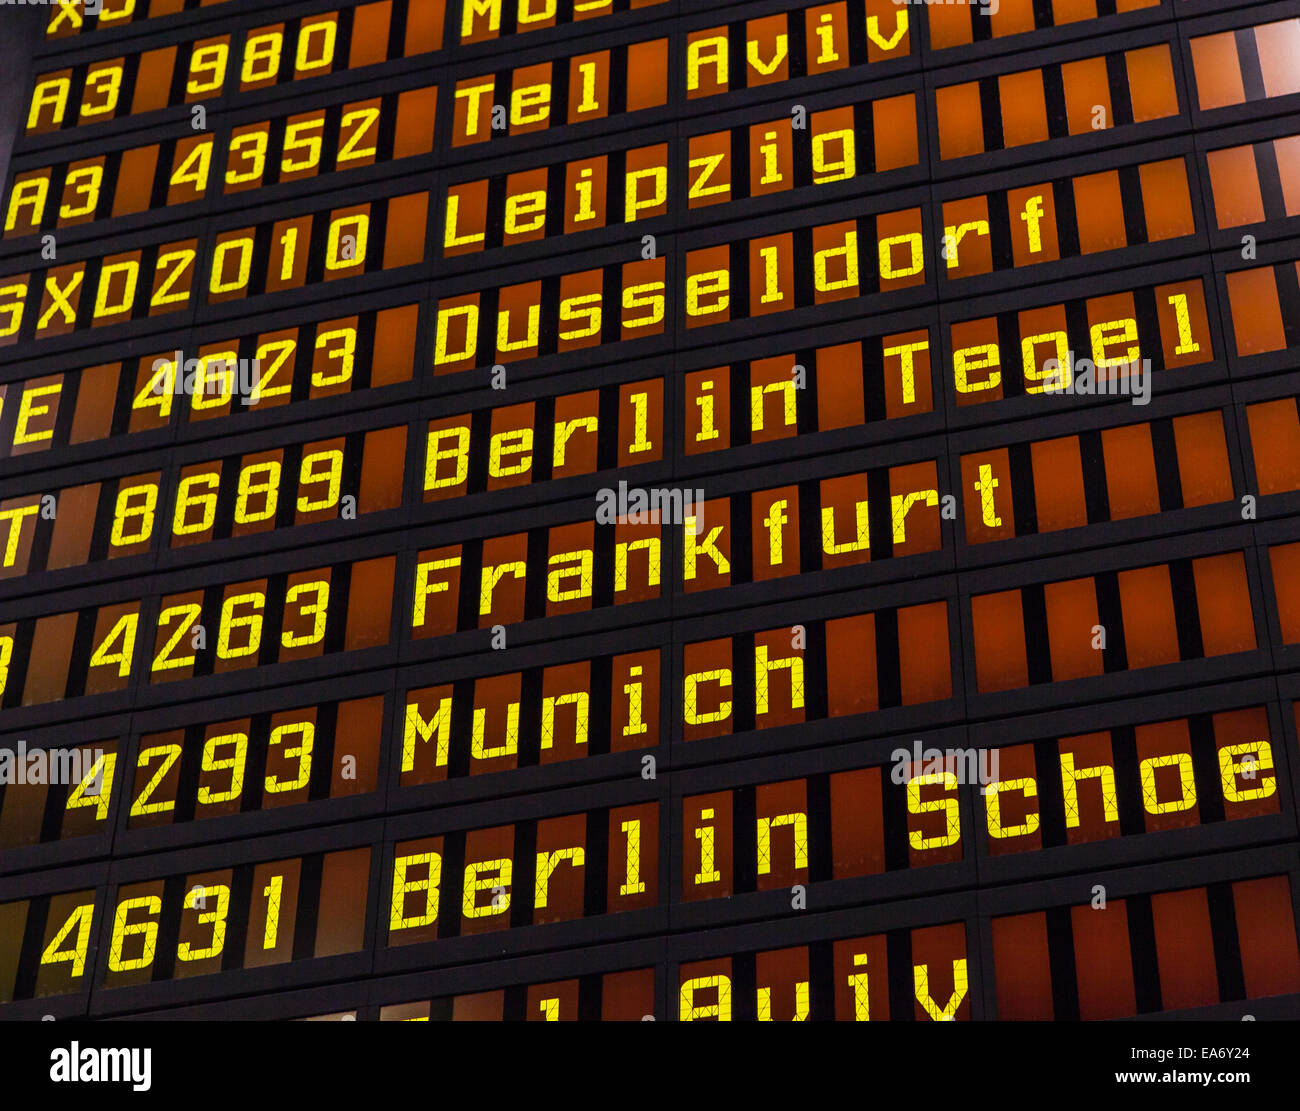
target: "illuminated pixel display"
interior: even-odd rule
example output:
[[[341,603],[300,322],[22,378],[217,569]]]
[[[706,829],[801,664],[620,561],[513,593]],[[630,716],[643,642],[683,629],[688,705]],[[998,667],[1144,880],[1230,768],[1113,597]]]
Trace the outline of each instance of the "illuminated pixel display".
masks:
[[[1300,781],[1300,175],[1300,22],[1289,4],[1188,0],[1003,0],[996,5],[847,0],[686,5],[669,0],[340,0],[234,5],[218,0],[64,0],[0,11],[0,36],[12,25],[19,101],[0,125],[0,603],[0,1016],[447,1021],[1077,1021],[1160,1015],[1238,1020],[1258,1005],[1300,1016],[1296,802]]]

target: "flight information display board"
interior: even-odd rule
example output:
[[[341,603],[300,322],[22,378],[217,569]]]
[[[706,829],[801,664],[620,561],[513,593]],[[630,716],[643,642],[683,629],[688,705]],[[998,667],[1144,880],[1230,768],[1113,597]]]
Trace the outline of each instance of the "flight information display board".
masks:
[[[620,0],[60,0],[0,12],[22,46],[0,206],[0,1016],[463,1020],[955,1020],[1300,1015],[1300,749],[1300,20],[1290,0],[989,0],[985,3]]]

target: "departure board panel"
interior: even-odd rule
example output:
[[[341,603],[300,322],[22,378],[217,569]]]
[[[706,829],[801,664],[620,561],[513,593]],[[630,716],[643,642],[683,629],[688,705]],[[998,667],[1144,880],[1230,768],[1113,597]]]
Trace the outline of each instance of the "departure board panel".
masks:
[[[989,0],[984,3],[602,0],[60,0],[0,9],[14,98],[0,128],[0,1017],[409,1021],[1053,1021],[1300,1016],[1300,746],[1300,16],[1291,0]]]

